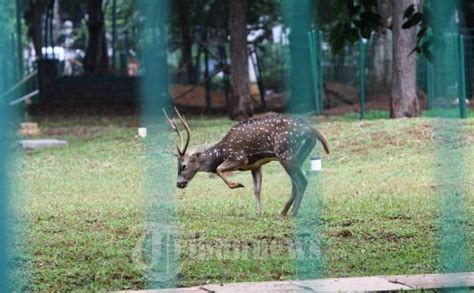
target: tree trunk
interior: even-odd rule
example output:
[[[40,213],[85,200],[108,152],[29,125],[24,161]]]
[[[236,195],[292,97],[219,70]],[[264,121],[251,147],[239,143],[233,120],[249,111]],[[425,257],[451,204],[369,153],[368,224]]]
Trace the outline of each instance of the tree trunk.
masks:
[[[191,37],[190,32],[188,18],[187,14],[186,5],[182,0],[178,0],[177,4],[178,6],[178,13],[179,21],[181,29],[181,49],[182,55],[179,68],[180,68],[186,64],[186,78],[185,82],[189,84],[195,84],[196,80],[195,78],[196,76],[194,69],[192,54],[192,49],[193,41]],[[178,74],[178,80],[182,80],[183,73]]]
[[[392,31],[388,29],[385,29],[381,32],[374,33],[371,51],[372,50],[373,61],[369,70],[369,75],[368,79],[375,81],[374,87],[377,89],[382,89],[382,92],[378,92],[375,94],[388,94],[392,77]],[[392,11],[391,0],[378,0],[378,11],[385,24],[387,24],[392,15]]]
[[[60,38],[61,32],[61,28],[62,24],[60,12],[61,11],[60,6],[59,0],[55,0],[54,2],[52,19],[53,29],[53,43]]]
[[[416,54],[414,53],[409,56],[410,53],[416,45],[416,28],[402,29],[404,11],[409,5],[413,4],[417,5],[419,0],[392,0],[393,10],[392,19],[393,41],[393,71],[391,97],[390,114],[391,118],[414,117],[420,115],[420,109],[416,91]]]
[[[253,107],[250,92],[250,88],[247,45],[247,30],[246,26],[247,10],[247,0],[229,0],[229,10],[230,14],[229,19],[230,41],[231,59],[231,66],[230,70],[231,80],[231,88],[230,117],[233,119],[244,119],[253,115]]]
[[[33,1],[31,5],[32,5],[31,11],[32,15],[32,23],[30,29],[36,56],[37,59],[42,59],[42,40],[41,35],[42,37],[41,30],[41,12],[44,8],[39,1]]]
[[[89,36],[87,50],[84,62],[84,69],[87,75],[103,75],[108,73],[108,60],[106,39],[105,32],[105,28],[104,13],[102,7],[102,0],[87,0],[87,10],[89,19],[88,22],[88,28]]]

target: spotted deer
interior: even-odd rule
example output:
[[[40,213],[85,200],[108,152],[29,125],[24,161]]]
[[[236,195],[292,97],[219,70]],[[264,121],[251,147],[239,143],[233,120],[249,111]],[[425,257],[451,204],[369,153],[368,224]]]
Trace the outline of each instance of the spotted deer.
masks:
[[[185,188],[197,172],[207,172],[216,173],[232,189],[244,187],[241,183],[233,181],[228,177],[228,173],[234,171],[252,171],[254,192],[256,199],[256,206],[257,214],[261,214],[260,196],[262,183],[262,166],[272,161],[279,161],[292,180],[292,192],[281,213],[285,217],[293,204],[291,216],[296,216],[307,185],[307,181],[301,168],[303,163],[316,144],[317,140],[321,142],[326,153],[330,152],[326,138],[322,133],[310,126],[300,119],[280,114],[271,114],[243,121],[231,128],[222,140],[207,149],[201,151],[195,150],[187,151],[190,140],[191,130],[185,119],[175,107],[177,117],[184,127],[187,135],[185,142],[178,127],[176,118],[170,119],[163,108],[164,115],[174,131],[178,134],[180,141],[180,146],[177,145],[177,153],[174,153],[178,160],[177,188]]]

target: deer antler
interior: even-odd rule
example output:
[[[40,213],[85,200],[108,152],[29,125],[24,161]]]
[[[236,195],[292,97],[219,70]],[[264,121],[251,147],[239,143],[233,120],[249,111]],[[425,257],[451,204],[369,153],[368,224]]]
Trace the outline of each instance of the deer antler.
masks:
[[[190,129],[184,117],[179,112],[175,106],[175,110],[177,114],[179,119],[182,123],[185,128],[187,135],[186,142],[183,141],[183,138],[177,126],[177,122],[175,118],[171,120],[164,109],[163,108],[163,112],[166,118],[174,131],[178,134],[180,141],[181,146],[180,148],[177,144],[177,150],[179,155],[184,155],[186,151],[189,144],[190,138]]]
[[[163,111],[163,112],[167,120],[174,131],[178,134],[180,140],[181,146],[183,143],[183,139],[181,134],[176,124],[176,121],[173,117],[173,120],[170,119],[165,110],[164,108]],[[182,155],[181,151],[178,144],[176,146],[178,153],[178,154]]]
[[[178,153],[174,152],[171,147],[170,145],[167,146],[169,153],[171,153],[173,156],[178,157],[179,156]],[[179,152],[179,149],[178,150]]]
[[[188,147],[190,140],[191,131],[189,126],[185,118],[179,112],[176,107],[174,107],[176,114],[177,112],[178,117],[184,126],[187,133],[187,138],[185,143],[184,146],[182,144],[182,153],[184,154],[186,151]]]

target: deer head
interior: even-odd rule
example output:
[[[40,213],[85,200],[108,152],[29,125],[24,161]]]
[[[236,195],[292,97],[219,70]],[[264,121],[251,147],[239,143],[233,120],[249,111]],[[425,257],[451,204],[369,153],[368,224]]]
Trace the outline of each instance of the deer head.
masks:
[[[183,137],[178,127],[176,118],[170,119],[167,114],[163,108],[163,113],[170,124],[173,130],[177,133],[180,140],[180,145],[176,145],[177,153],[171,152],[177,157],[178,163],[177,188],[185,188],[195,175],[200,169],[199,155],[200,153],[196,151],[186,152],[190,141],[190,134],[191,132],[188,124],[184,117],[179,112],[175,107],[175,111],[179,120],[185,128],[187,136],[184,143]]]

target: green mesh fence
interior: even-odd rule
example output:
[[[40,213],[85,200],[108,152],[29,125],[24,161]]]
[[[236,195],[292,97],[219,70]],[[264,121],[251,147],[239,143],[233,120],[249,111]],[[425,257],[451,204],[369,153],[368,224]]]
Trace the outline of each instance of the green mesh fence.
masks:
[[[323,187],[323,173],[306,170],[308,183],[298,215],[293,221],[293,232],[295,244],[294,251],[294,268],[297,279],[315,279],[324,277],[324,256],[323,251],[324,243],[322,219],[323,211],[323,195],[322,191]],[[307,170],[309,162],[305,162],[304,166]]]
[[[3,96],[0,100],[0,192],[0,292],[8,292],[12,289],[9,269],[10,269],[9,243],[10,237],[9,233],[11,230],[11,223],[9,215],[9,201],[10,197],[9,186],[9,155],[11,139],[10,134],[10,108],[6,99]],[[13,76],[11,76],[11,62],[9,62],[12,56],[8,44],[8,40],[5,36],[9,36],[9,16],[7,8],[0,10],[0,57],[0,93],[4,93],[13,80]],[[8,6],[8,1],[1,0],[0,5],[4,8]]]
[[[433,3],[433,16],[432,20],[434,29],[438,31],[437,35],[441,40],[442,45],[434,47],[433,79],[435,84],[433,93],[434,97],[433,106],[437,118],[434,122],[435,137],[437,142],[437,150],[434,157],[438,163],[436,174],[439,184],[437,191],[438,195],[439,207],[440,267],[440,272],[460,272],[468,270],[468,244],[467,232],[466,189],[469,188],[465,179],[465,154],[459,146],[465,143],[465,130],[461,119],[452,119],[459,117],[458,107],[453,107],[454,97],[458,97],[462,90],[463,65],[459,58],[463,53],[461,48],[462,40],[457,33],[457,25],[446,15],[453,15],[457,1],[438,1]]]
[[[382,37],[385,42],[390,42],[390,32],[373,34],[366,44],[365,48],[360,47],[360,43],[353,45],[346,45],[341,52],[335,55],[331,51],[329,45],[329,32],[323,32],[321,41],[322,53],[322,66],[323,80],[325,88],[324,105],[326,109],[343,104],[354,104],[360,102],[361,88],[365,91],[366,101],[380,101],[374,105],[380,108],[388,108],[388,99],[391,89],[391,48],[385,50],[383,54],[379,51],[385,48],[378,43]],[[460,34],[453,32],[446,38],[445,42],[452,43],[456,48],[447,65],[434,67],[423,55],[417,55],[417,80],[418,96],[423,109],[431,109],[433,100],[440,97],[442,84],[436,78],[442,78],[445,72],[453,70],[453,66],[457,68],[455,78],[448,88],[442,95],[448,95],[453,105],[463,101],[457,98],[463,96],[471,100],[473,88],[473,73],[474,60],[472,51],[474,40],[469,30],[463,30]],[[465,82],[466,94],[462,93],[462,82]],[[363,73],[365,82],[361,83],[361,73]],[[462,35],[463,41],[459,41]]]
[[[0,117],[2,117],[0,128],[0,203],[1,201],[0,208],[0,281],[0,291],[4,292],[8,292],[9,288],[9,282],[4,280],[9,280],[7,269],[8,264],[7,251],[7,246],[8,236],[7,231],[8,227],[7,218],[8,194],[8,190],[6,166],[7,159],[6,154],[8,147],[8,131],[6,115],[7,113],[7,105],[4,99],[0,101]],[[6,71],[2,69],[0,80],[0,92],[4,93],[6,82]],[[0,28],[4,28],[5,18],[3,11],[0,11]],[[7,57],[3,49],[0,52],[0,61],[2,64]],[[4,49],[4,42],[1,40],[0,48]],[[1,1],[2,6],[4,1]]]
[[[464,36],[465,60],[466,85],[467,97],[471,100],[474,95],[474,29],[463,29],[459,32]]]
[[[329,46],[329,33],[324,32],[323,35],[323,45],[325,49],[323,55],[323,69],[325,82],[332,82],[341,84],[353,88],[355,92],[358,90],[359,72],[359,51],[360,47],[356,46],[345,46],[339,54],[333,54]],[[355,96],[347,96],[344,98],[355,102],[358,98]]]
[[[313,1],[307,0],[299,1],[282,1],[282,14],[290,29],[289,42],[289,51],[288,88],[290,99],[287,105],[287,112],[320,114],[322,108],[322,93],[323,87],[321,77],[322,49],[320,45],[321,37],[319,31],[313,30],[312,21]],[[324,256],[322,252],[322,245],[323,241],[321,225],[322,207],[322,178],[320,173],[316,172],[307,177],[308,183],[304,195],[301,199],[296,198],[296,202],[302,200],[298,216],[292,221],[294,248],[293,246],[293,265],[297,279],[313,279],[322,277],[324,270]],[[309,161],[302,163],[302,168],[308,171]]]
[[[313,94],[314,91],[311,72],[311,62],[308,62],[310,54],[310,48],[308,40],[308,32],[310,31],[312,22],[312,16],[310,12],[314,10],[313,1],[309,0],[290,1],[286,0],[281,2],[283,15],[291,32],[289,36],[289,45],[290,63],[288,79],[288,88],[291,92],[292,102],[286,105],[289,112],[313,112],[317,109]]]
[[[167,109],[169,114],[171,99],[168,92],[167,45],[167,37],[169,1],[162,1],[140,0],[139,7],[143,20],[141,28],[141,45],[140,49],[141,61],[144,69],[141,85],[141,97],[143,121],[148,130],[147,140],[144,145],[146,158],[144,195],[148,204],[148,221],[145,227],[145,236],[140,247],[142,254],[137,257],[142,266],[152,288],[173,288],[177,286],[176,280],[179,263],[179,250],[177,238],[176,205],[174,180],[175,172],[175,158],[167,151],[169,126],[165,121],[162,109]]]

